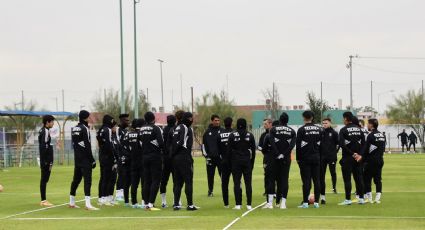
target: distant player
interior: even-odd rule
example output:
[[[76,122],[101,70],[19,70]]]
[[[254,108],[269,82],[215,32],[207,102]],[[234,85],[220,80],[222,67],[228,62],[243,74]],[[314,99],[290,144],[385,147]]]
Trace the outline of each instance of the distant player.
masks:
[[[258,145],[258,149],[263,153],[263,158],[264,180],[264,185],[267,204],[262,208],[273,208],[273,201],[276,194],[275,189],[276,191],[276,186],[274,172],[274,156],[271,145],[270,140],[270,130],[272,127],[272,119],[264,119],[263,126],[265,131],[261,134]]]
[[[397,138],[401,140],[402,149],[402,153],[405,153],[404,148],[405,146],[407,150],[408,148],[408,135],[405,130],[404,128],[402,131],[402,132],[397,135]]]
[[[40,129],[38,139],[39,144],[40,162],[41,176],[40,185],[40,189],[41,199],[40,206],[45,207],[49,207],[53,206],[46,198],[46,190],[47,184],[49,180],[53,164],[53,148],[51,142],[50,129],[54,126],[54,122],[55,118],[50,115],[46,115],[42,117],[43,127]]]
[[[344,112],[343,117],[345,126],[340,130],[339,137],[339,144],[342,149],[342,158],[340,161],[343,177],[345,189],[345,201],[344,201],[338,205],[352,205],[351,196],[352,185],[351,182],[351,176],[353,175],[355,181],[356,187],[356,192],[359,197],[358,204],[364,204],[364,187],[362,165],[361,161],[362,155],[362,149],[364,145],[365,141],[364,134],[358,124],[354,124],[353,121],[355,119],[354,115],[350,112]]]
[[[131,175],[130,170],[131,172],[129,153],[125,151],[121,143],[125,135],[128,131],[128,128],[130,124],[129,114],[120,114],[119,117],[120,123],[116,129],[115,135],[114,137],[117,142],[116,148],[118,156],[117,162],[118,164],[118,179],[116,183],[116,201],[125,201],[125,203],[128,203],[129,187],[131,183]],[[127,199],[124,198],[127,197]]]
[[[206,159],[207,178],[208,184],[208,196],[211,197],[213,196],[214,183],[214,179],[216,168],[217,168],[220,176],[220,162],[221,162],[219,154],[219,148],[218,143],[220,131],[220,117],[214,113],[211,117],[211,122],[207,129],[203,135],[203,139],[202,152]]]
[[[166,208],[167,206],[166,194],[166,190],[170,175],[172,174],[172,169],[171,148],[172,142],[168,139],[172,139],[172,133],[176,125],[176,117],[173,115],[168,115],[167,118],[167,125],[163,130],[164,149],[162,157],[163,159],[162,177],[160,185],[160,191],[162,202],[161,208]]]
[[[371,133],[368,135],[367,140],[365,146],[363,162],[364,160],[364,167],[365,189],[366,194],[365,196],[367,201],[373,203],[372,191],[371,184],[373,179],[376,186],[376,193],[375,202],[380,203],[382,191],[382,170],[384,163],[383,157],[385,146],[385,138],[383,134],[378,131],[378,119],[368,119],[368,128]]]
[[[416,152],[416,148],[415,147],[417,143],[417,139],[418,139],[414,132],[412,130],[408,137],[409,141],[408,153],[410,153],[411,147],[413,144],[413,150],[414,154]]]
[[[96,162],[93,156],[91,146],[91,138],[89,129],[88,124],[90,113],[84,109],[79,112],[79,123],[77,126],[73,127],[71,132],[72,138],[72,142],[74,150],[74,171],[73,180],[71,184],[69,208],[80,208],[75,204],[75,199],[76,191],[82,179],[84,179],[85,206],[86,210],[94,211],[99,209],[91,205],[91,193],[92,175],[92,171],[96,166]]]
[[[320,175],[321,175],[320,179],[321,191],[321,204],[326,204],[326,200],[325,196],[326,190],[326,170],[329,165],[329,170],[331,175],[332,183],[332,189],[334,193],[337,193],[336,188],[336,180],[337,182],[336,170],[337,154],[339,149],[339,145],[338,134],[332,127],[331,118],[326,118],[322,120],[323,132],[323,138],[320,149],[321,153],[321,171]]]
[[[252,173],[254,165],[255,160],[256,148],[255,140],[253,134],[247,131],[247,123],[245,119],[241,118],[237,120],[236,131],[232,132],[229,137],[229,154],[231,159],[233,182],[234,180],[234,189],[236,204],[234,209],[239,210],[241,209],[242,201],[242,195],[241,180],[243,175],[245,187],[247,200],[247,209],[250,210],[252,209]]]
[[[313,123],[314,115],[312,111],[306,111],[302,114],[304,121],[304,126],[300,127],[297,132],[296,147],[296,157],[300,170],[303,186],[303,204],[298,207],[301,208],[309,208],[309,198],[311,187],[311,181],[313,181],[314,189],[314,208],[319,208],[320,182],[320,147],[322,139],[322,128],[314,124]]]
[[[221,169],[221,181],[222,193],[224,205],[225,208],[229,208],[229,192],[228,190],[231,173],[231,165],[230,158],[227,153],[229,138],[230,134],[233,132],[232,125],[233,119],[227,116],[224,120],[224,126],[225,127],[220,130],[220,137],[219,150],[221,161],[220,167]]]

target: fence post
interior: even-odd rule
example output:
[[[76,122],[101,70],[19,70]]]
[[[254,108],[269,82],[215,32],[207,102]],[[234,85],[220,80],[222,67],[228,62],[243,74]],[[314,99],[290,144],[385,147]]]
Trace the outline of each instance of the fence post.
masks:
[[[3,143],[3,150],[4,168],[8,167],[7,166],[7,162],[6,157],[7,156],[6,151],[6,139],[5,135],[6,137],[5,127],[3,127],[2,130],[3,134],[2,137],[3,141],[2,139]]]

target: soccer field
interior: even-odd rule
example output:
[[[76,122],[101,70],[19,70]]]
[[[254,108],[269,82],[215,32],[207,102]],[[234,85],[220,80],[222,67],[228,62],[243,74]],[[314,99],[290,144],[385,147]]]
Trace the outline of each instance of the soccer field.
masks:
[[[318,209],[298,209],[297,206],[301,200],[301,181],[297,164],[293,162],[290,174],[290,189],[288,197],[288,210],[275,209],[269,210],[258,208],[246,214],[246,207],[239,211],[223,208],[219,178],[216,178],[214,197],[207,197],[207,186],[205,164],[205,160],[199,157],[195,159],[194,198],[195,204],[201,207],[200,211],[190,212],[185,210],[177,211],[168,208],[155,212],[129,208],[122,205],[111,207],[101,207],[101,211],[91,212],[81,209],[70,209],[66,206],[72,174],[72,167],[64,166],[54,166],[47,193],[49,201],[59,206],[48,209],[40,209],[39,202],[39,169],[35,167],[31,168],[10,168],[0,173],[0,183],[4,185],[5,191],[0,194],[0,229],[159,229],[222,229],[236,220],[228,229],[301,229],[305,228],[334,229],[357,229],[361,228],[382,229],[425,229],[425,155],[386,155],[383,173],[383,195],[381,204],[354,205],[345,207],[337,206],[337,202],[344,201],[343,186],[340,169],[338,168],[338,182],[337,187],[339,194],[327,194],[327,205],[323,205]],[[262,157],[258,153],[253,178],[253,207],[264,203],[263,190],[263,180]],[[96,167],[92,189],[93,195],[97,195],[97,184],[100,170]],[[168,188],[168,204],[172,203],[171,183]],[[77,199],[83,199],[82,185],[80,185],[77,195]],[[231,183],[230,190],[230,201],[234,206],[233,187]],[[160,203],[160,197],[157,198],[157,207]],[[328,185],[332,184],[328,175]],[[185,205],[184,194],[182,200]],[[93,204],[98,202],[94,199]]]

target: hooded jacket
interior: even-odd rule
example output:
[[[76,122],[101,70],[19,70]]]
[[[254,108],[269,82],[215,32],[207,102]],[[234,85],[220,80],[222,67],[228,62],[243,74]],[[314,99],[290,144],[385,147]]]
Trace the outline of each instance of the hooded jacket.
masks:
[[[90,131],[86,122],[82,121],[80,121],[80,123],[76,126],[72,128],[71,132],[73,148],[74,148],[74,158],[75,166],[78,167],[91,167],[95,164],[95,160],[92,153]]]
[[[100,163],[108,166],[113,165],[116,161],[115,157],[116,149],[114,145],[113,138],[112,129],[115,123],[113,117],[109,116],[110,115],[105,115],[103,118],[103,123],[102,127],[98,130],[96,137],[99,145],[99,159]]]
[[[246,130],[246,121],[238,120],[237,123],[237,130],[233,132],[229,135],[229,143],[228,154],[232,162],[250,162],[251,166],[253,167],[255,161],[256,147],[255,140],[253,134]]]
[[[182,119],[181,124],[178,125],[174,130],[172,138],[172,146],[171,153],[172,157],[179,156],[181,156],[192,157],[193,137],[193,131],[191,127],[192,123],[193,122],[189,119],[194,117],[193,116],[190,112],[185,112]]]

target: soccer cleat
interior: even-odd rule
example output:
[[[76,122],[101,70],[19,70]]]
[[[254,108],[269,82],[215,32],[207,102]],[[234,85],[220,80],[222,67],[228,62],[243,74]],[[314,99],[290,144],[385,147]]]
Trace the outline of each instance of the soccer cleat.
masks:
[[[277,208],[281,207],[280,206],[280,203],[276,203],[275,206]]]
[[[252,206],[251,205],[247,205],[247,210],[252,210]]]
[[[45,207],[50,207],[55,206],[46,200],[45,200],[40,202],[40,206]]]
[[[130,207],[130,204],[129,203],[125,203],[124,206],[125,207]]]
[[[375,200],[374,203],[379,204],[382,202],[379,200]]]
[[[369,203],[373,204],[373,200],[368,198],[365,198],[364,201],[364,203]]]
[[[273,204],[267,203],[261,208],[264,209],[273,209]]]
[[[241,210],[241,205],[237,205],[232,209],[235,210]]]
[[[213,197],[213,195],[214,197],[213,192],[208,192],[208,197]]]
[[[98,211],[101,209],[91,206],[87,207],[86,205],[85,210],[92,211]]]
[[[305,208],[303,209],[309,208],[309,207],[308,203],[304,203],[303,201],[302,205],[298,206],[298,208]]]
[[[314,202],[313,207],[315,208],[319,208],[320,207],[319,204],[320,203]]]
[[[359,199],[358,198],[354,198],[352,201],[352,203],[358,203],[359,201]]]
[[[358,201],[359,206],[360,205],[364,205],[365,204],[365,200],[362,198],[361,197]]]
[[[163,203],[162,203],[161,207],[163,208],[167,208],[168,207],[167,204]]]
[[[229,209],[229,205],[225,205],[224,207],[225,209]]]
[[[177,211],[181,210],[181,206],[173,206],[173,210],[176,211]]]
[[[335,187],[333,190],[332,188],[333,193],[336,194],[337,194],[337,191]]]
[[[102,203],[106,206],[114,206],[111,202],[107,201],[104,203]]]
[[[196,205],[192,205],[190,206],[189,206],[185,209],[188,211],[195,211],[199,209],[199,207],[194,206]]]
[[[161,209],[154,207],[146,207],[146,211],[160,211]]]
[[[324,200],[322,199],[320,203],[323,205],[327,204],[326,203],[326,200]]]
[[[285,202],[282,202],[279,206],[280,209],[287,209],[286,204]]]
[[[352,203],[352,201],[350,200],[344,200],[344,201],[338,204],[338,205],[342,206],[351,205]]]
[[[79,209],[80,207],[74,204],[74,205],[69,204],[68,207],[69,208],[75,209]]]

